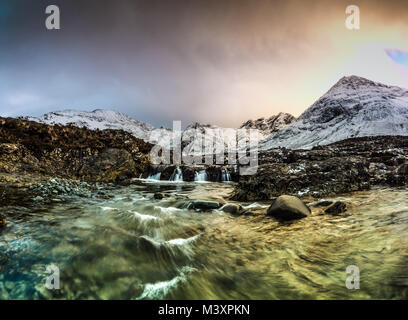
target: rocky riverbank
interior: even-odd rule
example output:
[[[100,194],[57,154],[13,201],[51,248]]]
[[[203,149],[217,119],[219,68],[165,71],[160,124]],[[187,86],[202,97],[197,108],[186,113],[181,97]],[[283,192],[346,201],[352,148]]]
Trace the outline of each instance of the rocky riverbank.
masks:
[[[238,201],[272,200],[281,195],[294,195],[300,197],[311,197],[316,200],[323,197],[369,189],[373,186],[405,186],[408,181],[408,137],[396,136],[384,136],[347,139],[330,145],[316,147],[310,150],[292,150],[283,148],[263,151],[259,154],[259,166],[256,174],[251,176],[239,176],[234,166],[152,166],[148,156],[152,145],[134,137],[130,133],[120,130],[90,130],[69,125],[65,126],[42,124],[22,119],[0,118],[0,202],[27,201],[46,202],[64,200],[62,195],[71,195],[84,196],[92,194],[103,197],[102,189],[116,185],[128,185],[135,178],[159,175],[158,180],[172,180],[175,173],[180,172],[183,181],[211,181],[215,182],[230,181],[239,181],[230,199]]]
[[[90,182],[113,182],[118,183],[138,176],[147,170],[149,165],[149,153],[151,145],[122,130],[91,130],[68,125],[64,126],[51,126],[21,119],[7,118],[0,118],[0,173],[15,174],[23,175],[28,174],[43,177],[56,177],[68,179],[75,179]]]
[[[362,190],[367,190],[376,185],[385,186],[405,186],[408,182],[408,137],[398,136],[379,136],[377,137],[353,138],[325,146],[316,147],[310,150],[290,150],[284,148],[261,152],[259,156],[259,167],[257,173],[251,176],[241,176],[231,199],[242,201],[268,200],[283,194],[302,196],[310,196],[317,198]]]

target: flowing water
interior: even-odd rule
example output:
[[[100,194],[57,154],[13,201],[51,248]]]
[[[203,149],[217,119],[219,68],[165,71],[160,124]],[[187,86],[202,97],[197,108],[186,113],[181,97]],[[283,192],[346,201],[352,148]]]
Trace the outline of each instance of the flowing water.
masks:
[[[307,218],[289,223],[281,223],[262,215],[269,203],[241,203],[246,208],[254,212],[254,216],[235,216],[217,211],[199,212],[183,209],[190,199],[215,200],[228,195],[232,190],[233,184],[209,183],[160,183],[151,181],[108,191],[114,198],[106,199],[73,198],[70,202],[35,208],[9,207],[1,209],[9,221],[8,226],[0,231],[0,299],[253,299],[399,299],[408,297],[408,191],[404,189],[378,189],[335,198],[347,202],[349,206],[348,215],[330,216],[317,209]],[[60,290],[50,290],[45,288],[47,266],[53,264],[60,269]],[[360,268],[360,290],[346,289],[346,267],[354,264]],[[153,194],[158,191],[168,195],[163,200],[153,200]]]

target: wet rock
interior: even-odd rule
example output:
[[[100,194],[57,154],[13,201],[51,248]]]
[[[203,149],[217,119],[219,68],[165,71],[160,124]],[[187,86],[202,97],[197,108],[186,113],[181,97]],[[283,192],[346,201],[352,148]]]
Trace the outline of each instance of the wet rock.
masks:
[[[340,201],[338,201],[336,202],[325,210],[325,213],[334,215],[346,212],[347,211],[347,207],[345,203]]]
[[[173,165],[169,166],[167,166],[162,169],[161,173],[160,180],[170,180],[170,178],[172,175],[174,171],[177,167]]]
[[[332,202],[334,201],[327,200],[323,200],[321,201],[320,201],[316,203],[310,205],[310,206],[315,207],[326,207],[334,203]]]
[[[196,210],[201,211],[208,211],[216,209],[219,209],[222,205],[221,203],[213,201],[202,201],[198,200],[190,203],[187,208],[188,209]]]
[[[408,176],[408,163],[404,163],[399,166],[398,166],[397,170],[397,174],[406,176],[407,174]]]
[[[221,180],[221,168],[216,166],[208,166],[210,167],[206,168],[207,175],[207,179],[210,181],[215,182],[220,182]]]
[[[236,215],[241,214],[242,214],[244,210],[242,206],[238,204],[232,203],[228,203],[223,206],[222,206],[220,210],[224,212]]]
[[[196,170],[192,167],[186,166],[182,166],[181,168],[183,176],[183,181],[190,182],[194,181],[195,171]]]
[[[294,196],[283,195],[278,197],[268,209],[267,211],[267,215],[272,216],[278,220],[286,221],[287,220],[300,219],[310,215],[311,211],[300,199]]]
[[[152,239],[147,236],[140,236],[138,239],[138,244],[141,249],[146,251],[149,252],[155,252],[156,250],[160,250],[160,244],[156,242]]]
[[[33,201],[37,201],[35,202],[39,201],[43,201],[44,199],[44,198],[40,196],[37,196],[33,198]]]
[[[154,199],[160,200],[164,198],[165,197],[163,193],[155,193],[153,197],[154,197]]]

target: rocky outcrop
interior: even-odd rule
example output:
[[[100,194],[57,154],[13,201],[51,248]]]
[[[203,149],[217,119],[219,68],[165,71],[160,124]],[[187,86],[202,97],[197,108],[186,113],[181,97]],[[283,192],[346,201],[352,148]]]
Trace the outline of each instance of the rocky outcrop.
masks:
[[[21,119],[7,118],[0,118],[0,172],[21,174],[26,173],[65,178],[78,179],[86,181],[119,182],[133,177],[137,177],[148,169],[149,163],[149,153],[151,145],[122,130],[91,130],[68,125],[64,126],[52,126]]]
[[[310,215],[311,211],[300,199],[294,196],[282,195],[277,198],[267,210],[267,215],[273,217],[278,220],[285,221],[304,218]]]
[[[296,121],[296,118],[290,114],[281,112],[280,113],[269,118],[260,118],[256,120],[249,120],[242,124],[240,128],[251,129],[257,129],[261,137],[265,138],[283,129]]]
[[[408,184],[408,177],[406,173],[408,166],[408,137],[400,136],[381,136],[377,137],[352,138],[326,146],[320,146],[310,150],[291,150],[283,148],[260,152],[259,157],[259,166],[255,175],[249,176],[241,176],[231,199],[241,201],[269,200],[282,194],[287,194],[301,196],[310,196],[318,198],[337,194],[369,189],[373,185],[396,186],[402,186]]]

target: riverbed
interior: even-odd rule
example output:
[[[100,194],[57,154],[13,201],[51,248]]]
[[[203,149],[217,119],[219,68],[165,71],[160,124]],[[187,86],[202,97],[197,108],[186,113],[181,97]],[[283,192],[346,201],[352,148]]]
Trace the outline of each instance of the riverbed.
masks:
[[[284,224],[264,215],[270,202],[239,203],[252,215],[235,216],[218,210],[202,212],[186,209],[186,203],[193,200],[226,200],[233,189],[233,183],[194,183],[141,180],[137,184],[109,190],[110,199],[72,197],[69,201],[26,207],[13,206],[1,208],[7,215],[8,225],[0,231],[0,299],[403,299],[408,297],[408,189],[380,188],[326,199],[345,201],[349,207],[346,214],[335,216],[324,214],[322,210],[312,209],[312,216]],[[348,276],[345,269],[351,265],[358,266],[360,273],[360,289],[347,289],[345,282]],[[48,276],[46,269],[50,264],[58,267],[60,275],[60,289],[48,290],[45,285]],[[156,191],[166,196],[159,200],[154,198]]]

